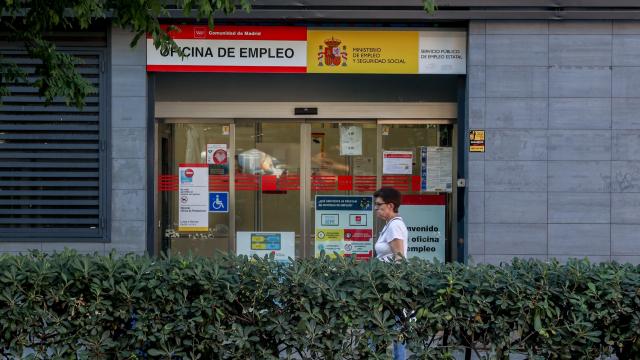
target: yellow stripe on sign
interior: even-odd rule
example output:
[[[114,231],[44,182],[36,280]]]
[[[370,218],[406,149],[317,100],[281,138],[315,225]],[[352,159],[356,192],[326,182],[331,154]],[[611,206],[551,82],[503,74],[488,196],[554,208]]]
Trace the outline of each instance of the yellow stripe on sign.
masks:
[[[340,30],[308,30],[307,37],[307,50],[308,54],[307,69],[308,73],[366,73],[389,74],[418,74],[419,42],[419,33],[415,31],[362,31]]]
[[[178,227],[178,232],[206,232],[209,230],[208,227]]]

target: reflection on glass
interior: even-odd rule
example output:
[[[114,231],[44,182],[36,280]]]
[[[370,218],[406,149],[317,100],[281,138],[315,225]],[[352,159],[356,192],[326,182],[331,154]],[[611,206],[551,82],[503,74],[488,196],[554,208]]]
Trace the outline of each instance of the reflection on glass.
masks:
[[[280,176],[284,173],[286,173],[286,164],[281,164],[279,160],[263,151],[253,148],[239,153],[237,157],[237,164],[241,173],[257,175],[263,175],[263,174]]]

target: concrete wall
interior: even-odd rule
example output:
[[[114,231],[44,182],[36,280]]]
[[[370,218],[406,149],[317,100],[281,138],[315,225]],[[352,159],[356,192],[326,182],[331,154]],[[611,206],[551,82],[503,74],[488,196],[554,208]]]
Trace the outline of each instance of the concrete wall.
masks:
[[[612,260],[640,263],[640,22],[596,21],[471,21],[469,34],[468,129],[486,129],[486,153],[469,153],[468,164],[468,252],[473,262],[499,263],[515,256],[545,259],[553,257],[564,260],[570,257],[588,257],[596,261]]]
[[[146,240],[145,236],[147,211],[146,194],[147,190],[146,147],[147,131],[153,131],[147,128],[146,40],[142,39],[134,49],[130,48],[131,33],[113,27],[111,41],[111,72],[112,76],[111,91],[111,145],[112,167],[111,222],[111,242],[105,245],[105,252],[115,251],[121,253],[131,252],[142,253],[146,250]]]

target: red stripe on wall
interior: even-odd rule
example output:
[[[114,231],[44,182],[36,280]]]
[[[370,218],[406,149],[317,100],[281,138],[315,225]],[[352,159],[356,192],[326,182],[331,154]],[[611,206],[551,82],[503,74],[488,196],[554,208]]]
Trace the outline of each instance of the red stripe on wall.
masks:
[[[208,66],[204,65],[200,66],[180,65],[147,65],[147,71],[152,72],[222,72],[245,73],[306,73],[307,70],[305,66]]]

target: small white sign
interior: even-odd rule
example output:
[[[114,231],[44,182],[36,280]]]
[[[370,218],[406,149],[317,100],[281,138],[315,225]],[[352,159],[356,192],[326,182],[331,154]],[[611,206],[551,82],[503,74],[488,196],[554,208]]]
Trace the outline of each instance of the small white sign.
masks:
[[[391,174],[410,175],[412,174],[413,152],[409,151],[383,151],[383,174]]]
[[[353,125],[351,126],[340,126],[340,156],[358,156],[362,155],[362,127]]]

